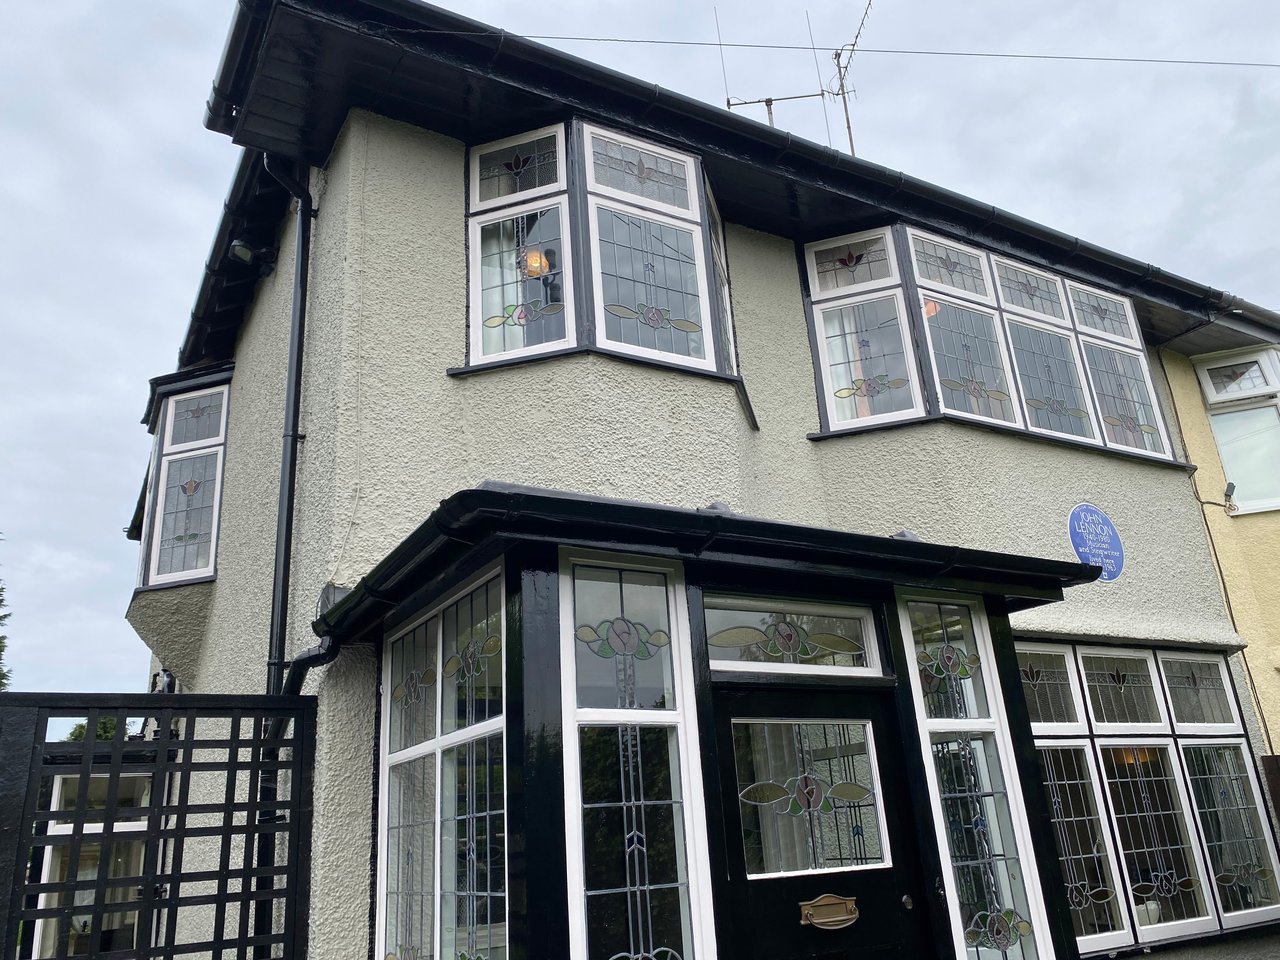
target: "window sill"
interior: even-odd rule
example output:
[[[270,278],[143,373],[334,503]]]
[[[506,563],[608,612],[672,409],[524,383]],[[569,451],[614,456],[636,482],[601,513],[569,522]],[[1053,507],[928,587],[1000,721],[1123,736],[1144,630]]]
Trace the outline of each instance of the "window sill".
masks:
[[[619,351],[588,345],[581,345],[537,354],[492,360],[467,366],[446,368],[445,374],[450,377],[465,377],[497,369],[504,369],[552,360],[569,356],[586,355],[597,355],[643,366],[652,367],[710,379],[732,384],[735,388],[741,406],[751,428],[757,432],[760,428],[743,379],[740,375],[691,367],[679,363],[632,355]]]
[[[1236,509],[1230,512],[1230,516],[1234,517],[1260,513],[1280,511],[1280,501],[1265,501],[1257,504],[1242,504],[1238,502],[1235,503]]]
[[[894,422],[816,431],[808,434],[807,439],[817,442],[840,437],[913,426],[924,423],[947,422],[1016,437],[1029,441],[1121,458],[1158,467],[1179,469],[1190,474],[1199,469],[1193,464],[1173,459],[1141,454],[1121,448],[1104,446],[1092,443],[1076,442],[1048,434],[1029,431],[1012,426],[1006,427],[997,424],[943,414],[930,414],[922,417]]]
[[[1280,937],[1280,921],[1271,920],[1246,926],[1217,930],[1171,939],[1145,942],[1080,954],[1082,960],[1094,958],[1113,958],[1149,955],[1177,949],[1184,949],[1198,945],[1204,947],[1263,938],[1269,935]]]
[[[147,593],[181,587],[209,583],[217,579],[216,574],[207,574],[190,578],[167,581],[160,583],[140,585],[134,588],[133,597]]]

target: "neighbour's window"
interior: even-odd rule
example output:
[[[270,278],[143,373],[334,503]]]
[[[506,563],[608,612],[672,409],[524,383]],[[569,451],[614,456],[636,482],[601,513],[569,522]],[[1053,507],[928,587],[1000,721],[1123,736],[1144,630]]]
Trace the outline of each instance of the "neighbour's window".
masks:
[[[1031,718],[1075,934],[1082,954],[1280,917],[1276,848],[1262,808],[1260,788],[1222,656],[1189,652],[1147,651],[1018,643],[1019,675]]]
[[[225,386],[170,396],[164,402],[157,432],[157,455],[147,525],[150,541],[145,583],[159,585],[213,574],[215,566],[218,519],[226,435],[228,390]]]
[[[1280,509],[1280,349],[1270,349],[1201,358],[1196,365],[1200,382],[1208,403],[1210,421],[1227,481],[1234,484],[1233,505],[1237,514]]]

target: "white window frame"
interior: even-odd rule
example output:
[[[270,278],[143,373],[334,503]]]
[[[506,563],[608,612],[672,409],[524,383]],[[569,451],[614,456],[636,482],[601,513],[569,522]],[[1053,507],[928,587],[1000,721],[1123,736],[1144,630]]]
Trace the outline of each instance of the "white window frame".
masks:
[[[998,306],[994,277],[987,252],[939,235],[909,227],[906,230],[908,237],[908,254],[917,285],[925,289],[934,290],[961,300],[980,303],[993,308]],[[953,248],[978,259],[988,295],[984,297],[976,293],[931,280],[921,274],[915,259],[915,251],[913,241],[917,238]]]
[[[1085,368],[1079,342],[1071,329],[1056,322],[1050,323],[1032,318],[1026,315],[1008,314],[1002,318],[1006,326],[1017,323],[1066,339],[1072,352],[1088,420],[1094,431],[1094,437],[1085,437],[1036,426],[1032,421],[1032,416],[1026,408],[1027,402],[1016,351],[1013,347],[1011,333],[1006,329],[1010,356],[1017,379],[1018,392],[1026,427],[1032,433],[1059,438],[1080,444],[1097,447],[1105,446],[1099,423],[1091,381]]]
[[[957,960],[967,960],[968,952],[960,916],[955,874],[944,818],[937,773],[931,750],[930,733],[964,733],[991,734],[996,744],[1014,834],[1013,838],[1026,895],[1039,960],[1054,960],[1055,952],[1051,933],[1015,757],[1004,709],[1004,701],[984,605],[978,598],[941,592],[898,589],[895,594],[906,657],[912,700],[917,724],[937,846],[942,865],[947,911]],[[990,717],[962,719],[927,719],[919,672],[915,667],[916,647],[908,606],[912,601],[940,602],[969,608]]]
[[[1172,446],[1152,377],[1147,352],[1143,349],[1129,346],[1119,339],[1104,339],[1079,328],[1079,354],[1087,379],[1089,395],[1094,404],[1100,436],[1106,447],[1123,450],[1144,456],[1167,461],[1173,457]],[[1140,364],[1153,408],[1159,437],[1164,447],[1163,453],[1112,441],[1106,434],[1097,390],[1094,384],[1092,371],[1083,350],[1086,343],[1105,349],[1136,357]]]
[[[1078,332],[1083,336],[1126,346],[1145,355],[1135,314],[1129,299],[1105,290],[1064,278],[1064,285],[1066,289],[1066,301],[1069,316]],[[1125,337],[1095,328],[1081,321],[1078,308],[1071,295],[1074,290],[1121,304],[1126,321],[1135,335],[1131,337]]]
[[[1273,347],[1263,347],[1242,351],[1236,350],[1216,353],[1197,357],[1194,362],[1197,377],[1207,402],[1210,406],[1232,404],[1238,401],[1273,396],[1280,392],[1280,351]],[[1225,396],[1217,393],[1209,374],[1210,369],[1246,362],[1257,362],[1266,381],[1264,386]]]
[[[1108,736],[1167,735],[1172,729],[1163,687],[1163,675],[1159,670],[1152,651],[1146,649],[1100,646],[1075,646],[1082,693],[1094,734]],[[1153,696],[1160,716],[1159,721],[1149,722],[1121,723],[1101,721],[1095,714],[1088,688],[1087,671],[1083,660],[1084,656],[1120,657],[1144,660],[1147,664],[1151,680]]]
[[[920,315],[927,348],[932,379],[939,410],[944,416],[961,418],[975,422],[1011,428],[1027,429],[1027,424],[1024,415],[1021,386],[1012,357],[1012,353],[1002,315],[996,307],[937,293],[932,289],[921,289],[919,293]],[[943,388],[934,354],[933,335],[929,326],[929,318],[925,313],[925,304],[927,300],[946,302],[955,307],[991,316],[1006,377],[1014,420],[1008,421],[947,407],[943,402]]]
[[[469,268],[471,351],[471,367],[477,367],[503,360],[532,356],[573,347],[576,343],[576,328],[570,233],[571,229],[567,197],[563,195],[557,198],[545,199],[512,205],[473,216],[469,219]],[[564,296],[563,314],[565,326],[565,336],[558,340],[490,354],[483,353],[484,310],[482,305],[481,232],[483,226],[554,208],[558,210],[561,223],[562,271]]]
[[[1213,427],[1213,418],[1219,415],[1269,407],[1275,409],[1280,420],[1280,396],[1274,397],[1255,398],[1241,402],[1222,402],[1209,407],[1207,411],[1215,446],[1221,457],[1216,431]],[[1280,510],[1280,497],[1267,499],[1247,500],[1233,498],[1231,504],[1235,509],[1230,512],[1230,516],[1235,516],[1276,510]],[[1231,478],[1226,472],[1226,465],[1223,464],[1224,475],[1229,483]]]
[[[830,429],[871,426],[921,418],[925,413],[919,374],[919,367],[915,352],[910,319],[900,287],[827,300],[812,304],[814,331],[817,345],[824,404]],[[907,365],[908,388],[911,392],[912,404],[908,409],[846,420],[836,418],[834,390],[829,369],[829,358],[823,324],[823,313],[887,298],[894,299],[899,315],[899,324]]]
[[[1243,759],[1243,765],[1248,776],[1262,829],[1262,838],[1269,856],[1271,869],[1277,872],[1273,879],[1280,886],[1280,860],[1269,823],[1264,794],[1256,774],[1249,744],[1240,734],[1232,737],[1190,738],[1178,741],[1179,758],[1185,770],[1189,769],[1184,753],[1188,748],[1208,746],[1229,746],[1239,748]],[[1207,884],[1212,887],[1214,904],[1224,928],[1240,927],[1280,917],[1280,904],[1227,913],[1223,908],[1217,882],[1210,873],[1212,865],[1208,861],[1206,852],[1205,871],[1208,876]],[[1188,787],[1191,815],[1195,818],[1198,835],[1201,809],[1196,805],[1194,791]],[[1185,777],[1190,780],[1189,771]]]
[[[757,724],[808,725],[863,725],[866,735],[866,747],[875,787],[873,793],[877,818],[878,837],[884,858],[881,862],[822,868],[746,874],[748,881],[766,880],[790,877],[824,875],[887,869],[893,868],[892,849],[883,804],[880,770],[875,749],[873,728],[871,720],[852,717],[833,719],[805,718],[769,718],[744,717],[730,719],[730,727],[736,724],[751,725]],[[733,793],[738,796],[736,783]],[[740,835],[737,842],[743,842]]]
[[[726,343],[725,367],[730,373],[738,374],[738,365],[736,335],[732,305],[732,291],[729,276],[725,227],[709,183],[704,176],[703,187],[708,211],[707,228],[711,249],[712,261],[709,282],[715,282],[722,290],[726,315],[722,317]],[[724,279],[722,283],[718,282],[717,273]]]
[[[1089,733],[1087,709],[1083,701],[1083,690],[1077,660],[1070,645],[1049,643],[1017,641],[1015,645],[1015,653],[1020,652],[1047,654],[1063,657],[1068,679],[1070,695],[1077,717],[1076,723],[1062,722],[1040,722],[1031,724],[1033,736],[1084,736]]]
[[[1058,276],[1007,257],[991,254],[991,258],[993,262],[992,273],[1001,309],[1019,317],[1029,317],[1059,328],[1071,328],[1072,318],[1070,307],[1062,281]],[[1000,285],[999,266],[1027,273],[1049,282],[1058,293],[1059,301],[1063,308],[1064,317],[1059,317],[1010,302]]]
[[[166,407],[160,447],[164,456],[221,444],[225,442],[228,407],[228,387],[224,385],[213,388],[172,395],[166,398]],[[200,397],[222,395],[221,411],[218,434],[204,439],[174,444],[170,442],[177,401],[196,399]]]
[[[1108,804],[1105,800],[1098,759],[1094,748],[1095,740],[1086,736],[1035,740],[1036,753],[1057,748],[1080,749],[1084,755],[1091,780],[1092,793],[1105,852],[1108,859],[1108,877],[1118,902],[1121,929],[1107,933],[1076,937],[1079,953],[1084,954],[1129,946],[1134,943],[1133,918],[1124,900],[1119,899],[1123,868],[1114,839],[1114,825]],[[1030,645],[1017,644],[1017,649],[1024,649]]]
[[[837,298],[841,298],[887,287],[900,286],[901,280],[891,228],[883,227],[834,237],[806,244],[804,250],[811,299],[816,306],[817,302]],[[879,236],[885,243],[890,273],[889,277],[857,283],[845,284],[824,292],[819,288],[816,255],[817,250],[865,241]]]
[[[470,213],[476,213],[502,206],[517,204],[564,190],[567,184],[565,147],[566,141],[564,124],[555,124],[472,147],[469,151],[470,195]],[[548,135],[556,136],[557,168],[557,178],[554,184],[550,184],[483,201],[479,197],[479,159],[481,155],[526,142],[543,138]]]
[[[162,457],[159,472],[155,503],[150,530],[151,537],[148,567],[148,583],[155,585],[199,578],[212,575],[216,567],[216,558],[219,535],[220,512],[225,454],[225,446],[219,446],[185,451],[177,455]],[[216,454],[209,562],[203,567],[164,574],[157,573],[160,548],[160,536],[164,515],[164,500],[169,469],[174,463],[210,454]]]
[[[691,936],[694,957],[716,960],[717,948],[713,922],[711,877],[691,644],[691,634],[683,565],[651,558],[561,548],[559,570],[560,646],[567,882],[570,957],[588,957],[580,744],[580,726],[648,726],[673,730],[678,744]],[[667,578],[667,600],[671,642],[674,709],[586,708],[577,706],[577,643],[574,620],[573,567],[577,564],[660,573]]]
[[[1136,748],[1161,749],[1167,752],[1169,767],[1182,807],[1182,816],[1192,860],[1202,892],[1207,916],[1147,925],[1136,922],[1138,905],[1132,891],[1133,882],[1120,843],[1116,844],[1120,851],[1119,866],[1123,878],[1126,900],[1134,918],[1134,929],[1139,943],[1170,939],[1219,929],[1219,914],[1216,904],[1216,895],[1207,890],[1213,878],[1209,877],[1195,812],[1191,802],[1177,742],[1170,735],[1157,736],[1110,737],[1094,741],[1100,779],[1106,786],[1106,796],[1110,801],[1110,784],[1106,781],[1105,768],[1101,758],[1103,748]],[[1113,807],[1109,802],[1107,807],[1110,828],[1119,834]]]
[[[389,775],[391,768],[430,755],[435,756],[432,842],[434,846],[432,892],[433,913],[432,928],[433,956],[440,957],[441,935],[441,844],[442,764],[443,754],[452,747],[500,734],[503,745],[502,782],[504,823],[510,815],[507,775],[509,764],[506,737],[508,671],[506,661],[507,646],[506,589],[503,561],[499,561],[468,579],[452,590],[426,613],[399,627],[383,642],[381,672],[383,685],[380,689],[381,719],[378,755],[377,866],[375,916],[375,956],[387,956],[385,937],[388,854]],[[498,654],[502,661],[502,709],[500,715],[442,735],[443,675],[439,672],[442,634],[431,639],[437,672],[436,688],[434,694],[435,736],[392,753],[388,751],[390,730],[391,696],[385,685],[390,676],[392,645],[435,617],[440,617],[439,631],[443,631],[442,611],[496,577],[499,585],[500,632],[502,647]],[[509,941],[510,921],[510,894],[504,879],[504,927]],[[504,878],[509,876],[508,849],[504,849]]]
[[[717,369],[716,337],[714,331],[714,310],[710,295],[702,223],[698,221],[676,218],[639,205],[591,196],[588,200],[588,211],[596,345],[601,349],[713,372]],[[639,218],[689,231],[693,234],[699,297],[702,308],[702,338],[705,356],[699,359],[608,339],[606,332],[598,217],[601,209]]]
[[[1242,723],[1230,673],[1223,655],[1189,651],[1165,650],[1156,650],[1156,658],[1160,668],[1161,681],[1167,693],[1169,686],[1164,671],[1165,662],[1169,660],[1210,663],[1217,667],[1223,682],[1223,687],[1233,720],[1226,723],[1199,723],[1179,721],[1174,711],[1171,692],[1169,696],[1169,720],[1175,734],[1243,735]]]
[[[653,210],[678,219],[688,220],[701,225],[703,221],[698,195],[698,186],[699,169],[692,155],[671,150],[646,140],[641,139],[598,125],[583,123],[582,128],[582,147],[588,192],[642,209]],[[599,136],[663,158],[684,165],[690,202],[689,209],[649,199],[639,195],[600,184],[596,179],[592,143],[592,136]]]
[[[727,609],[766,613],[775,613],[782,607],[803,615],[833,617],[860,621],[863,633],[867,666],[858,667],[721,660],[711,656],[708,648],[708,660],[712,671],[719,671],[800,676],[881,677],[884,673],[880,660],[879,641],[871,608],[814,602],[796,601],[785,598],[761,599],[757,594],[750,597],[727,593],[704,593],[704,609]]]

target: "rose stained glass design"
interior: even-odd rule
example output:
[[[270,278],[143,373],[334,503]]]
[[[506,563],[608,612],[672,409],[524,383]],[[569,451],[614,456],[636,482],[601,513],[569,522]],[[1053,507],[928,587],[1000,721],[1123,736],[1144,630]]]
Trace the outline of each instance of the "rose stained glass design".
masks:
[[[1083,341],[1085,361],[1091,375],[1105,434],[1108,440],[1114,443],[1158,453],[1164,453],[1164,446],[1157,423],[1157,412],[1141,361],[1136,355]]]
[[[836,869],[887,862],[887,851],[875,800],[877,778],[868,744],[869,726],[860,722],[823,723],[733,721],[733,738],[739,805],[748,875]]]
[[[387,749],[390,754],[435,737],[437,660],[440,621],[438,617],[432,618],[392,642],[389,655],[390,709],[387,736]]]
[[[1101,747],[1102,770],[1111,801],[1117,838],[1128,875],[1129,891],[1138,925],[1145,926],[1207,916],[1203,889],[1191,846],[1190,829],[1176,784],[1172,758],[1164,745],[1111,746],[1104,743]]]
[[[561,211],[557,205],[546,209],[485,224],[480,227],[480,308],[482,313],[481,348],[485,356],[566,339],[565,320],[565,287]]]
[[[1057,283],[1047,277],[998,261],[995,266],[1002,297],[1006,305],[1065,320],[1066,314]]]
[[[502,960],[506,957],[505,832],[503,755],[501,733],[445,750],[442,755],[440,915],[441,955],[459,960]]]
[[[833,420],[848,421],[912,409],[914,401],[909,385],[911,374],[896,297],[891,296],[821,311],[821,325],[825,343],[828,371],[833,400],[831,407]]]
[[[913,258],[917,274],[921,280],[943,285],[985,299],[990,296],[983,270],[981,257],[959,248],[921,237],[912,237]]]
[[[836,289],[890,279],[892,275],[887,242],[885,236],[873,236],[867,238],[830,247],[819,247],[814,250],[814,261],[819,294]]]
[[[210,453],[168,460],[164,488],[161,492],[161,519],[158,529],[157,576],[208,568],[211,564],[211,552],[217,485],[218,453]]]
[[[1146,658],[1088,654],[1082,654],[1081,660],[1091,707],[1097,722],[1118,724],[1141,723],[1161,723],[1161,717],[1150,666]]]
[[[1174,718],[1177,722],[1187,724],[1234,724],[1235,720],[1228,691],[1225,686],[1221,663],[1203,660],[1182,660],[1162,657],[1161,664]]]
[[[1183,747],[1196,810],[1209,855],[1210,865],[1224,913],[1229,913],[1274,906],[1280,903],[1280,892],[1277,888],[1276,866],[1267,842],[1265,828],[1259,816],[1259,799],[1255,793],[1242,747],[1237,744],[1188,745]]]
[[[927,716],[931,719],[959,719],[984,718],[990,715],[970,609],[962,605],[916,601],[907,605],[918,650],[916,659]]]
[[[632,709],[672,709],[675,705],[666,575],[659,573],[578,565],[574,569],[575,638],[578,700],[579,707],[612,707]]]
[[[1045,430],[1086,438],[1095,437],[1079,372],[1069,337],[1035,327],[1011,321],[1007,325],[1028,419],[1032,425]]]
[[[733,599],[709,597],[704,601],[710,660],[767,664],[794,664],[818,667],[864,667],[869,664],[862,621],[858,619],[811,614],[779,604],[776,609],[765,611],[745,609],[735,605]]]
[[[558,180],[557,138],[553,133],[481,153],[478,159],[478,194],[481,203],[556,184]]]
[[[501,624],[501,590],[499,580],[495,577],[442,611],[442,663],[440,669],[442,680],[442,734],[475,725],[502,713],[503,674]]]
[[[678,748],[674,727],[625,725],[597,726],[580,727],[585,893],[589,960],[692,960],[688,869]]]
[[[1227,397],[1263,388],[1268,385],[1266,376],[1257,360],[1208,368],[1208,375],[1218,397]]]
[[[222,419],[224,392],[220,391],[174,400],[171,426],[167,446],[219,439],[222,429]]]
[[[1077,325],[1131,340],[1137,338],[1128,318],[1125,303],[1119,300],[1070,286],[1070,297]]]
[[[1093,771],[1085,748],[1076,746],[1041,746],[1038,751],[1041,771],[1049,806],[1075,937],[1084,937],[1120,931],[1124,926],[1116,891],[1119,887],[1113,863],[1104,840],[1105,835],[1096,800]]]
[[[646,200],[685,210],[691,210],[688,166],[684,161],[661,156],[646,150],[599,135],[591,135],[593,171],[596,183],[601,186],[631,194]]]
[[[387,956],[396,960],[428,960],[434,956],[435,917],[434,913],[436,868],[435,851],[436,779],[436,755],[431,754],[389,767],[387,784],[386,865],[384,874],[385,896],[384,936]]]
[[[949,410],[1011,423],[1016,420],[1004,356],[997,335],[994,316],[987,312],[927,298],[923,302],[924,315],[928,326],[934,364],[941,387],[942,405]]]
[[[1075,668],[1064,653],[1018,650],[1017,655],[1020,677],[1031,723],[1077,723],[1079,719],[1068,672]]]

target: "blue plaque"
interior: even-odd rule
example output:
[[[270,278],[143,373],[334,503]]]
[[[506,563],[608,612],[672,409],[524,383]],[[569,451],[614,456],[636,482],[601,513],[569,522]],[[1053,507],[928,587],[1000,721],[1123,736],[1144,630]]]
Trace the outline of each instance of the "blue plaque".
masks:
[[[1073,508],[1069,517],[1069,534],[1073,548],[1080,561],[1104,568],[1098,582],[1108,583],[1118,580],[1124,568],[1124,551],[1120,536],[1113,522],[1105,512],[1090,503],[1082,503]]]

